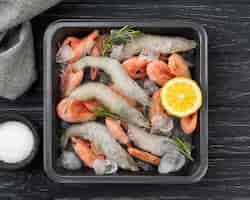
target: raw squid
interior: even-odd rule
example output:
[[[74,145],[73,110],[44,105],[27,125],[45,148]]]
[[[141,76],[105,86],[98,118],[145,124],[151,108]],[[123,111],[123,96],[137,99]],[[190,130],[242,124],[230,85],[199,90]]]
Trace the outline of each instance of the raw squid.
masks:
[[[138,171],[138,168],[135,162],[131,156],[116,142],[114,138],[111,137],[109,133],[107,128],[103,125],[99,123],[95,122],[89,122],[78,125],[73,125],[66,130],[65,134],[62,138],[62,144],[64,147],[67,145],[68,141],[71,136],[75,136],[88,140],[92,142],[102,150],[105,155],[107,159],[115,162],[123,169],[127,169],[133,171]]]
[[[70,94],[69,98],[77,99],[81,100],[94,99],[98,100],[101,103],[112,112],[118,115],[123,119],[128,121],[139,126],[145,127],[149,127],[149,123],[147,119],[136,109],[128,104],[126,100],[125,100],[120,96],[114,92],[107,86],[103,84],[99,83],[86,83],[76,89]],[[92,65],[95,66],[97,65]]]
[[[122,49],[117,53],[116,54],[112,53],[111,54],[115,59],[119,60],[123,60],[131,57],[138,54],[144,49],[145,49],[149,50],[153,52],[157,52],[163,54],[171,54],[173,53],[187,51],[192,49],[196,47],[196,42],[182,37],[174,37],[164,36],[145,34],[140,37],[139,37],[124,45]]]
[[[144,129],[138,127],[131,124],[129,124],[128,127],[128,135],[130,140],[138,147],[153,154],[160,156],[164,155],[168,151],[170,147],[178,151],[178,148],[174,142],[168,138],[163,136],[155,135],[147,133]]]
[[[73,68],[76,70],[81,70],[89,66],[94,66],[104,71],[111,76],[111,78],[115,86],[122,91],[125,95],[134,99],[144,105],[148,105],[149,103],[149,98],[147,94],[145,92],[134,80],[130,78],[126,72],[121,64],[116,60],[111,58],[105,57],[100,57],[86,56],[77,62],[73,64]]]

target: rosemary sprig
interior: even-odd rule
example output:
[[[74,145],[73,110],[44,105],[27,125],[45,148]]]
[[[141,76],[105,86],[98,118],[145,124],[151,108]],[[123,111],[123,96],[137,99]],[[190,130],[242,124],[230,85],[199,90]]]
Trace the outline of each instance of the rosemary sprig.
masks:
[[[182,139],[177,137],[173,137],[175,138],[171,138],[176,144],[178,146],[180,153],[181,153],[187,158],[192,161],[193,161],[193,159],[191,155],[191,145]]]
[[[118,30],[111,30],[110,37],[111,39],[114,44],[123,44],[128,42],[140,36],[141,36],[142,32],[138,30],[136,30],[133,26],[125,25],[124,27]]]
[[[111,52],[112,46],[112,42],[110,38],[107,38],[104,42],[102,54],[104,56],[109,56],[109,55]]]
[[[93,111],[97,117],[110,117],[116,119],[120,119],[120,115],[119,117],[118,115],[113,113],[106,109],[102,108],[96,108],[98,109],[94,109]]]
[[[103,50],[103,55],[105,56],[107,56],[111,53],[112,45],[116,44],[114,45],[124,44],[131,41],[132,40],[142,35],[143,33],[140,31],[135,29],[133,26],[125,25],[125,26],[118,30],[112,30],[110,31],[110,35],[106,41],[105,39]]]

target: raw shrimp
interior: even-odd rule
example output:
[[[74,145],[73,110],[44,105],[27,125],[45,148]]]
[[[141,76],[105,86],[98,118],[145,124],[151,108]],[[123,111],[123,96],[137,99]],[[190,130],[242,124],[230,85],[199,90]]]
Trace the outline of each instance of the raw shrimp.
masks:
[[[182,118],[181,119],[181,127],[184,133],[189,134],[193,133],[197,126],[198,120],[198,115],[196,111],[195,113],[194,113],[189,116]]]
[[[92,100],[69,100],[68,98],[64,98],[66,99],[61,100],[59,104],[57,106],[57,113],[59,117],[65,121],[70,122],[83,122],[96,119],[96,115],[91,111],[93,110],[101,107],[99,105],[96,101]]]
[[[150,79],[158,84],[158,85],[163,86],[166,82],[166,81],[171,79],[172,77],[173,79],[173,75],[171,74],[167,64],[164,62],[160,60],[155,60],[151,62],[147,65],[146,71],[149,78]]]
[[[149,62],[153,61],[154,60],[158,60],[160,56],[160,53],[150,49],[142,49],[141,53],[140,51],[139,57],[140,57],[148,61]]]
[[[170,147],[176,150],[178,150],[178,148],[174,142],[170,139],[168,137],[150,134],[148,133],[143,129],[138,127],[131,124],[128,124],[128,135],[130,140],[138,147],[155,155],[160,156],[164,155]]]
[[[72,65],[68,65],[61,73],[60,78],[60,86],[61,94],[64,98],[64,96],[68,96],[75,88],[79,86],[83,78],[83,71],[80,71],[74,72],[72,68]]]
[[[91,151],[97,155],[102,159],[105,159],[105,156],[101,149],[92,142],[85,140],[81,140],[81,143],[83,143],[89,148],[90,148]],[[71,139],[72,141],[72,137],[74,139],[72,136]]]
[[[118,120],[117,120],[107,117],[105,120],[106,127],[107,127],[109,131],[113,138],[114,138],[122,144],[128,145],[129,143],[129,139],[127,135],[121,126],[121,122]]]
[[[107,86],[103,84],[99,83],[86,83],[76,89],[70,94],[69,98],[74,99],[82,100],[95,99],[97,100],[112,112],[118,115],[123,119],[127,121],[143,127],[149,127],[149,123],[147,119],[144,117],[142,113],[141,113],[133,107],[128,104],[126,100],[125,100],[114,92]]]
[[[106,161],[105,156],[101,155],[98,155],[89,148],[88,144],[84,141],[80,139],[73,137],[71,137],[71,139],[73,143],[73,149],[74,149],[76,153],[85,164],[87,166],[94,169],[95,173],[99,175],[107,174],[111,174],[116,172],[118,168],[117,163],[109,160],[107,160]]]
[[[105,155],[107,159],[115,162],[123,169],[127,169],[133,171],[138,171],[138,168],[135,162],[131,156],[120,146],[110,134],[107,128],[103,125],[99,123],[95,122],[88,122],[78,125],[73,125],[67,129],[65,133],[62,138],[62,144],[65,148],[66,144],[67,146],[68,140],[71,136],[75,136],[88,140],[92,142],[102,150]]]
[[[97,30],[95,30],[87,36],[82,39],[79,39],[75,37],[67,37],[64,41],[62,45],[58,51],[56,57],[56,61],[59,63],[71,63],[75,62],[81,58],[82,57],[88,54],[91,50],[95,43],[95,39],[97,38],[99,34]]]
[[[188,66],[186,61],[185,61],[183,57],[177,54],[173,54],[169,57],[168,62],[168,67],[171,74],[172,74],[176,77],[182,77],[191,78],[191,74]]]
[[[149,62],[148,60],[139,56],[135,57],[133,57],[126,60],[122,63],[123,66],[126,71],[127,71],[128,75],[134,79],[136,79],[145,78],[147,74],[146,73],[146,67]]]
[[[137,105],[137,104],[136,100],[132,99],[133,98],[128,97],[123,94],[122,93],[114,84],[108,86],[116,93],[126,100],[128,104],[134,107]]]
[[[159,133],[169,134],[170,132],[174,127],[174,123],[173,119],[169,116],[167,114],[161,104],[160,93],[159,89],[158,91],[157,91],[153,94],[151,102],[149,109],[149,118],[151,122],[151,133]]]
[[[181,37],[157,36],[159,35],[157,35],[144,34],[140,37],[139,37],[124,45],[121,51],[119,53],[121,54],[116,54],[116,55],[115,59],[122,60],[129,58],[140,53],[143,49],[147,49],[156,52],[163,54],[171,54],[173,53],[187,51],[192,49],[196,47],[196,42],[192,40],[189,40],[185,38]]]
[[[93,164],[95,160],[100,159],[104,159],[99,157],[90,149],[89,144],[84,141],[75,137],[71,137],[72,142],[73,144],[73,148],[76,153],[79,157],[84,163],[87,166],[91,168],[93,168]]]
[[[149,103],[149,98],[145,92],[134,80],[130,78],[126,72],[121,64],[116,60],[106,57],[96,57],[86,56],[77,62],[73,64],[73,68],[78,71],[88,66],[94,66],[100,69],[101,69],[111,76],[111,78],[115,86],[125,95],[129,97],[133,98],[139,102],[144,105],[148,105]]]
[[[101,56],[103,47],[103,39],[102,37],[98,37],[94,46],[91,52],[91,56],[93,56],[97,57]],[[91,67],[90,72],[90,76],[91,80],[95,80],[97,78],[99,71],[99,69],[95,67]]]
[[[138,149],[131,146],[129,146],[128,149],[128,153],[133,156],[148,163],[155,165],[159,165],[160,163],[160,158],[149,153]]]

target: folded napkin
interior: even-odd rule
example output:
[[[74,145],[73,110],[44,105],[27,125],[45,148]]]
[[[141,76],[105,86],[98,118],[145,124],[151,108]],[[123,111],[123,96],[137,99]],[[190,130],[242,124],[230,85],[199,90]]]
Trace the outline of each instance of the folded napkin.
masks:
[[[32,32],[30,23],[27,21],[43,11],[59,2],[61,0],[0,0],[0,96],[10,99],[14,99],[23,94],[31,85],[36,79],[35,66],[35,60],[33,42]]]

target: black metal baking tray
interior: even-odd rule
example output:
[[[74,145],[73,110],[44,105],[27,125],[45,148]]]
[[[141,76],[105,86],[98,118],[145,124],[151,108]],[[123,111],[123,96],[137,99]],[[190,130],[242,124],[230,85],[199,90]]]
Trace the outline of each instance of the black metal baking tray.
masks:
[[[53,22],[47,29],[44,36],[44,43],[43,47],[44,57],[44,168],[48,176],[56,182],[65,183],[137,183],[150,184],[154,183],[163,184],[186,184],[199,181],[205,174],[207,170],[208,160],[208,110],[208,106],[207,59],[207,34],[203,27],[198,24],[181,20],[156,20],[158,21],[147,20],[139,22],[134,20],[128,21],[122,21],[92,20],[85,21],[78,19],[74,20],[61,20]],[[182,36],[191,39],[195,40],[198,44],[195,54],[195,66],[192,70],[192,74],[194,78],[198,82],[201,87],[203,95],[203,105],[199,113],[199,129],[192,137],[192,144],[195,148],[192,153],[195,160],[178,173],[165,175],[154,172],[134,172],[120,171],[116,174],[103,176],[95,175],[92,170],[84,169],[75,172],[71,171],[67,171],[57,166],[56,161],[59,155],[59,145],[57,133],[61,128],[61,124],[55,113],[55,108],[59,98],[58,83],[59,85],[58,73],[59,65],[56,64],[56,52],[58,48],[58,42],[60,42],[66,37],[72,35],[81,36],[88,33],[94,29],[105,29],[118,28],[127,24],[132,25],[147,33],[166,35]]]

